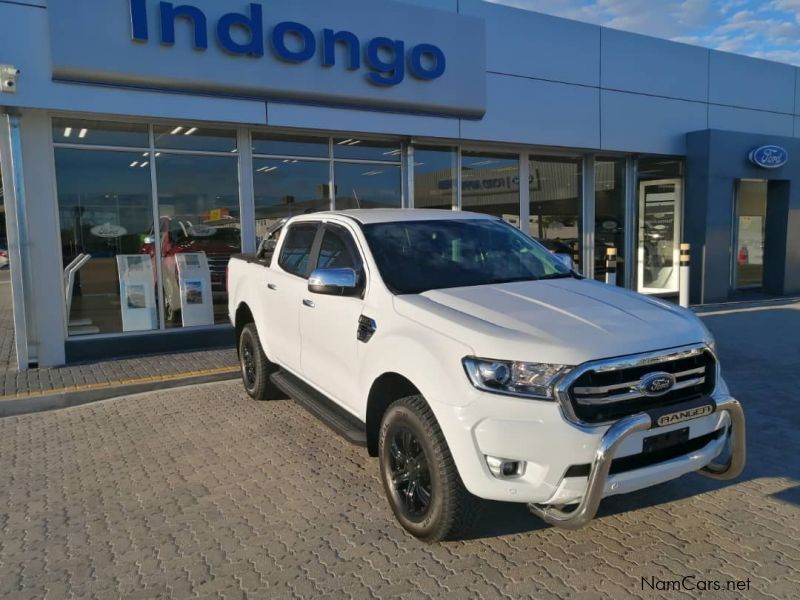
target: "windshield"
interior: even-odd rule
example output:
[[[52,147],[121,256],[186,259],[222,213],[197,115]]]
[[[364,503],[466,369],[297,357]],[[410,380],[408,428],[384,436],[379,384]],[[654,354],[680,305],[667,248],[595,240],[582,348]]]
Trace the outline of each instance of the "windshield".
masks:
[[[370,224],[363,226],[363,231],[384,281],[395,294],[413,294],[435,289],[568,277],[572,276],[572,272],[538,243],[512,226],[500,220],[482,219],[467,220],[459,219]]]

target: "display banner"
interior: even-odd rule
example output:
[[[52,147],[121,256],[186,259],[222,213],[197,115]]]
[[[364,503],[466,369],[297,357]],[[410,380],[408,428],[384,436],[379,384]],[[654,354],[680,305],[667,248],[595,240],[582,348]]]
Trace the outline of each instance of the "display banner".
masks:
[[[123,331],[145,331],[159,328],[155,294],[155,280],[152,260],[149,255],[116,255],[119,278],[121,312],[123,327]]]
[[[198,253],[180,253],[175,255],[178,272],[179,281],[182,323],[184,327],[214,325],[214,316],[213,301],[209,265],[204,251]]]

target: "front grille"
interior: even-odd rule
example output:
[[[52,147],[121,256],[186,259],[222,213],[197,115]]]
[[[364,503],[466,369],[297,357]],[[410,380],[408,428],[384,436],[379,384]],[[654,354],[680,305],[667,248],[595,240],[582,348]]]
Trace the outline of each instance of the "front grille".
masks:
[[[628,472],[671,460],[698,451],[710,443],[720,438],[727,430],[723,428],[710,433],[673,446],[656,451],[618,458],[613,460],[609,471],[610,475]],[[571,465],[566,472],[564,477],[588,477],[591,469],[591,464]]]
[[[594,424],[612,421],[654,408],[666,407],[697,399],[712,393],[716,383],[716,362],[710,351],[703,350],[694,353],[686,352],[658,357],[641,364],[635,362],[630,366],[622,359],[618,365],[606,364],[582,373],[569,387],[568,394],[575,416],[581,421]],[[657,397],[647,396],[637,389],[641,378],[654,372],[666,372],[675,376],[676,384],[668,393]]]

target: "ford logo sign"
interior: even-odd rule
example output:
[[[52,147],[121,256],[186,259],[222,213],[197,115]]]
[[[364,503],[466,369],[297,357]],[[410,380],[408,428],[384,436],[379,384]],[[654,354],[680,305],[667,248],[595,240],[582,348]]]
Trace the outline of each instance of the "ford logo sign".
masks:
[[[669,373],[663,372],[656,372],[648,374],[641,378],[637,386],[638,390],[644,395],[650,397],[657,397],[665,394],[672,390],[676,382],[675,376]]]
[[[749,154],[749,160],[754,164],[760,167],[768,169],[775,169],[784,166],[788,161],[788,153],[783,147],[772,145],[766,145],[754,149]]]

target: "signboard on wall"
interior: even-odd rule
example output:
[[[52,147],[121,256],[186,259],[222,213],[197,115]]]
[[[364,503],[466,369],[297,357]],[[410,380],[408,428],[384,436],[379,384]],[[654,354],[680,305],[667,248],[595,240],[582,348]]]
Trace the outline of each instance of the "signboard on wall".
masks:
[[[265,0],[250,2],[239,0],[189,0],[179,3],[150,0],[48,0],[53,76],[56,80],[120,85],[354,107],[419,112],[480,119],[486,111],[486,74],[485,25],[483,19],[386,0]]]

